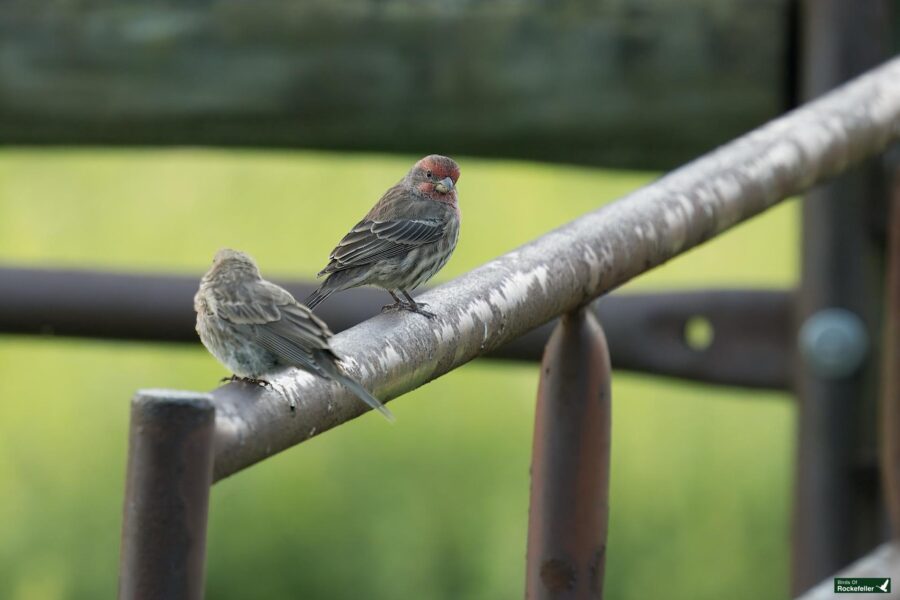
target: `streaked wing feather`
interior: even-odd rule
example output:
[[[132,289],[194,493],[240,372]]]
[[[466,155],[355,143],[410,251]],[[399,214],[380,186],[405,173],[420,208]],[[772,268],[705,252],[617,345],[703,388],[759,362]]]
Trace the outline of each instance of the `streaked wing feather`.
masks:
[[[418,244],[436,241],[443,235],[446,224],[442,219],[423,219],[405,220],[391,221],[372,221],[371,230],[378,238],[402,244]]]
[[[269,302],[224,302],[220,300],[216,304],[216,309],[219,316],[236,325],[254,325],[267,323],[279,319],[281,315],[276,304]]]
[[[311,313],[308,308],[296,302],[287,291],[272,283],[263,280],[251,291],[255,302],[218,302],[217,307],[219,316],[240,327],[244,334],[263,347],[280,357],[285,364],[306,367],[319,372],[312,353],[316,350],[324,350],[331,353],[327,339],[333,335],[325,323]]]
[[[288,365],[304,367],[315,372],[321,371],[315,363],[313,352],[308,348],[293,342],[289,339],[280,335],[270,328],[265,326],[256,328],[255,339],[260,345],[280,358],[283,363]]]
[[[319,348],[328,348],[328,340],[333,334],[324,322],[316,316],[306,307],[297,303],[281,307],[282,315],[282,323],[289,324],[307,339],[312,346]]]
[[[322,272],[329,273],[349,268],[371,264],[378,261],[404,254],[413,248],[440,240],[444,234],[446,224],[441,219],[416,219],[418,220],[363,221],[345,236],[331,254],[331,262]]]

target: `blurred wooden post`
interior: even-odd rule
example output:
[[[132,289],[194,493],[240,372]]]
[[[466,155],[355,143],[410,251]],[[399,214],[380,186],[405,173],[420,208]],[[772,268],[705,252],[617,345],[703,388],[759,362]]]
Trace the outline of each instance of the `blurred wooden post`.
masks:
[[[145,390],[138,393],[132,403],[120,563],[119,600],[203,600],[204,580],[208,502],[212,476],[215,410],[209,394],[163,390]]]
[[[886,302],[884,336],[883,388],[881,398],[882,479],[893,538],[900,539],[900,168],[894,174],[889,211],[888,248],[886,272]]]
[[[883,504],[875,465],[878,429],[875,422],[878,388],[878,345],[883,297],[883,250],[877,228],[884,223],[884,178],[880,163],[874,158],[807,194],[803,203],[802,273],[797,315],[800,328],[800,349],[796,383],[799,403],[796,483],[793,516],[792,595],[796,596],[867,552],[882,539]],[[801,76],[803,100],[810,100],[886,59],[890,19],[887,1],[805,0],[801,1]]]
[[[611,428],[610,360],[603,331],[591,312],[581,309],[563,317],[547,344],[542,364],[535,420],[532,462],[532,476],[527,555],[526,596],[531,600],[601,598],[605,564],[609,506],[608,502]]]

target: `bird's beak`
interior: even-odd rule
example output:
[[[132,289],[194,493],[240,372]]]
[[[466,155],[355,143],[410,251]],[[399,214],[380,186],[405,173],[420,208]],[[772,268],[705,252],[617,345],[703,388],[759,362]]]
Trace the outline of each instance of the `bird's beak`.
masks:
[[[446,177],[435,184],[435,190],[442,194],[446,194],[454,189],[454,185],[453,181],[450,177]]]

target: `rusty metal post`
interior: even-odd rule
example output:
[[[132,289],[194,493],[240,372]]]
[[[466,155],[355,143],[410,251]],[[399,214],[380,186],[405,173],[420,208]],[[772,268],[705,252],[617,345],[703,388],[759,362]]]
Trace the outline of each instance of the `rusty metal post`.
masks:
[[[882,540],[883,508],[875,460],[877,456],[878,343],[883,297],[883,246],[879,238],[885,215],[883,170],[877,160],[870,160],[806,194],[803,204],[802,272],[796,319],[800,331],[796,384],[799,410],[795,492],[793,512],[792,595],[796,596],[869,551]],[[801,0],[802,95],[807,100],[819,96],[886,58],[891,20],[887,1]]]
[[[887,507],[894,540],[900,539],[900,168],[895,173],[891,193],[886,274],[886,302],[884,336],[883,385],[881,397],[881,473]]]
[[[170,600],[200,600],[203,596],[208,501],[212,478],[214,421],[215,413],[211,397],[207,394],[162,390],[144,390],[137,393],[132,403],[121,550],[119,600],[145,600],[163,598]]]
[[[592,312],[581,309],[563,317],[548,342],[542,362],[534,431],[527,557],[526,596],[529,600],[551,599],[601,599],[605,564],[609,505],[608,501],[609,483],[611,426],[610,359],[603,331]]]

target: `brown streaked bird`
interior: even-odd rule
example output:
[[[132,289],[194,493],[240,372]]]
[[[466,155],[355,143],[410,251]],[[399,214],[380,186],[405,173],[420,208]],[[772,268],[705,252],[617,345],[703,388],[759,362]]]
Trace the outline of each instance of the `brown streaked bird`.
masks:
[[[330,347],[329,338],[333,335],[325,323],[281,287],[264,279],[252,258],[241,252],[223,248],[215,256],[212,267],[203,277],[194,299],[194,307],[197,314],[196,329],[203,344],[219,361],[234,373],[232,380],[238,377],[252,383],[268,384],[262,377],[279,366],[291,366],[340,383],[371,407],[393,421],[393,415],[382,403],[342,370],[338,362],[339,358]]]
[[[317,275],[327,277],[320,287],[304,301],[312,309],[333,293],[362,285],[372,285],[386,289],[395,302],[382,310],[408,310],[430,317],[435,316],[422,308],[426,305],[414,301],[409,292],[427,281],[446,264],[457,244],[460,222],[456,184],[461,172],[456,162],[446,156],[430,155],[418,161],[402,180],[388,190],[369,212],[339,243],[330,254],[329,263]]]

